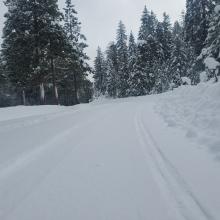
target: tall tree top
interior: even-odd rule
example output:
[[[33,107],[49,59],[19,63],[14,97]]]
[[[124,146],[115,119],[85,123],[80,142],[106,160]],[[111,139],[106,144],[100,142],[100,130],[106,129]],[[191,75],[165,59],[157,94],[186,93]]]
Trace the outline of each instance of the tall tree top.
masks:
[[[150,35],[154,36],[157,22],[156,16],[153,11],[151,11],[149,12],[145,6],[141,19],[141,25],[138,38],[140,40],[147,40],[148,36]]]
[[[117,33],[117,42],[123,42],[127,41],[126,28],[123,22],[121,21],[120,21],[118,26]]]
[[[128,50],[129,57],[134,55],[135,53],[136,55],[136,45],[134,36],[132,32],[131,32],[129,37],[129,41]]]

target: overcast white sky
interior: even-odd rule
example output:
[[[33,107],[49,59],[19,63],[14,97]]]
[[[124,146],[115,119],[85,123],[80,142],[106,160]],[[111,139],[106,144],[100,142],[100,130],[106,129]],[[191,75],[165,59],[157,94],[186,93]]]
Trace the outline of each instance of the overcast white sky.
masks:
[[[157,15],[160,20],[163,12],[166,11],[171,17],[172,21],[179,19],[182,10],[185,9],[185,0],[73,0],[73,1],[79,14],[80,21],[82,22],[82,30],[87,38],[89,47],[87,51],[92,60],[96,54],[96,50],[98,45],[105,49],[108,43],[114,39],[118,22],[121,20],[125,23],[128,33],[132,30],[137,35],[140,24],[140,18],[145,4],[149,10],[153,10]],[[0,0],[0,33],[3,26],[4,21],[3,16],[6,11],[6,9],[3,3],[3,0]],[[60,8],[63,8],[65,0],[59,0]]]

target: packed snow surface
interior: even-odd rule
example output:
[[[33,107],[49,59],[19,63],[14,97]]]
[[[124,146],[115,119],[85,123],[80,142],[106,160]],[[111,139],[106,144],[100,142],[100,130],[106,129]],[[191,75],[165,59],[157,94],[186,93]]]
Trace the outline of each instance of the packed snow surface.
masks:
[[[185,86],[164,94],[135,98],[112,100],[102,99],[86,105],[80,105],[76,107],[58,107],[52,106],[30,107],[20,107],[0,109],[0,220],[59,220],[63,219],[86,220],[207,220],[220,220],[220,98],[220,83],[203,83],[196,87]]]
[[[48,113],[49,114],[57,112],[61,112],[59,111],[64,110],[66,109],[64,107],[54,106],[41,106],[29,107],[20,106],[16,107],[4,108],[0,109],[0,121],[3,121],[15,119],[20,119],[25,117],[34,116],[44,115]]]

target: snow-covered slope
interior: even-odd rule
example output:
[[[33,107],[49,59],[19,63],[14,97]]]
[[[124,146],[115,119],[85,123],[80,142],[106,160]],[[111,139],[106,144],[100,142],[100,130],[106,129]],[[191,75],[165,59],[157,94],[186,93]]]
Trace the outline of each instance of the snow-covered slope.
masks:
[[[166,94],[115,100],[98,100],[90,104],[67,108],[46,106],[38,107],[21,107],[0,109],[0,220],[58,220],[63,219],[88,220],[144,220],[148,219],[163,220],[220,220],[220,177],[219,173],[220,167],[219,157],[220,153],[220,119],[220,83],[214,84],[208,83],[193,87],[182,87]]]
[[[198,146],[205,147],[217,157],[215,158],[220,160],[220,93],[220,83],[214,83],[210,82],[208,83],[202,83],[197,86],[184,86],[172,92],[166,93],[161,96],[160,103],[157,107],[158,112],[162,115],[169,126],[174,127],[179,127],[183,129],[183,134],[187,137],[197,142]]]

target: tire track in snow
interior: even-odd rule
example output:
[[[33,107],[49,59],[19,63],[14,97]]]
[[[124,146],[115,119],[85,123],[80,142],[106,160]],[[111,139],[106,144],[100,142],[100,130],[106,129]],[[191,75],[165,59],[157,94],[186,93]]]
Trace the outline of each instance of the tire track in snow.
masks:
[[[172,210],[178,217],[178,219],[193,220],[216,220],[209,212],[201,203],[198,199],[193,193],[190,188],[177,170],[173,164],[169,161],[161,150],[154,138],[147,127],[144,123],[142,109],[141,105],[137,111],[134,119],[135,127],[140,144],[145,154],[148,163],[150,167],[155,180],[168,201],[168,204]]]

